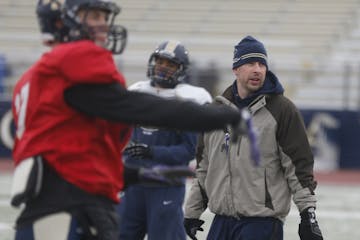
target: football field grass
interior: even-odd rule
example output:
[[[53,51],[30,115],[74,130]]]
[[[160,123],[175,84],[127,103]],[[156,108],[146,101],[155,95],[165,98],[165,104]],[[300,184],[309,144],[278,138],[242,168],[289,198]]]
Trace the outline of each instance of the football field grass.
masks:
[[[316,191],[318,199],[317,217],[325,240],[360,240],[360,184],[348,184],[344,183],[338,184],[320,183]],[[14,239],[14,232],[13,227],[14,221],[19,210],[11,208],[9,204],[9,196],[11,181],[11,174],[0,172],[0,240],[10,240]],[[284,240],[298,240],[297,229],[298,229],[299,217],[296,207],[293,205],[289,215],[284,226]],[[206,211],[201,218],[205,221],[205,225],[204,232],[198,232],[197,236],[199,240],[207,239],[205,238],[213,216],[209,211]]]

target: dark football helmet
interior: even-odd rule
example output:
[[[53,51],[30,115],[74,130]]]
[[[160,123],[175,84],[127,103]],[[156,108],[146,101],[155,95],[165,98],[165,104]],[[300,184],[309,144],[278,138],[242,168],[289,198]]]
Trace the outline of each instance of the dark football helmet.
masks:
[[[68,35],[68,30],[63,24],[61,18],[62,5],[60,1],[56,0],[39,0],[37,4],[36,11],[38,21],[40,29],[42,36],[43,42],[46,46],[56,42],[62,42],[66,41],[67,33]]]
[[[156,84],[164,88],[173,88],[179,83],[184,81],[187,76],[187,72],[189,64],[188,52],[184,46],[180,42],[176,41],[165,41],[158,46],[151,55],[149,59],[148,64],[147,76],[150,78],[153,85]],[[155,73],[155,69],[156,59],[160,57],[167,59],[179,65],[179,69],[170,76],[168,74],[160,72]]]
[[[106,48],[113,52],[115,54],[121,54],[125,48],[127,37],[127,32],[126,28],[120,25],[114,25],[114,21],[116,16],[120,13],[120,8],[114,3],[110,1],[104,0],[65,0],[62,18],[64,22],[65,26],[69,28],[69,41],[74,41],[82,39],[88,39],[93,40],[95,29],[80,21],[77,17],[77,12],[82,9],[82,10],[99,9],[104,11],[108,13],[107,23],[109,28],[108,33]]]

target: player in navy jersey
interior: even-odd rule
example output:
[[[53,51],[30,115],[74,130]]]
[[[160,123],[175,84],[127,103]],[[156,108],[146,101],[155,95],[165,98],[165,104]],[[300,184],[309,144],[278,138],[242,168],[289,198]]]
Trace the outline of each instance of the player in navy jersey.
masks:
[[[141,240],[147,234],[148,239],[185,239],[186,235],[183,225],[183,213],[182,209],[185,193],[185,184],[182,180],[177,186],[166,186],[162,184],[151,184],[145,183],[138,185],[133,185],[126,189],[119,205],[119,210],[121,222],[120,227],[120,240]],[[166,98],[181,99],[192,101],[202,104],[210,103],[212,99],[210,95],[205,89],[187,84],[185,80],[188,76],[190,62],[187,49],[179,42],[175,40],[163,41],[156,47],[149,59],[147,74],[148,80],[138,82],[130,86],[129,90],[148,93]],[[195,157],[195,152],[197,133],[179,131],[140,125],[134,128],[130,144],[124,151],[126,165],[141,167],[151,167],[159,165],[166,166],[187,166]]]

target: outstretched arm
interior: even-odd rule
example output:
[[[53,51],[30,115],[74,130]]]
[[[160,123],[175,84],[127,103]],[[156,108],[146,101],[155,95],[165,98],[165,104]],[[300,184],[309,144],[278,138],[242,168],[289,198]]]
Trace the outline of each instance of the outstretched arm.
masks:
[[[65,90],[64,95],[65,101],[76,110],[95,117],[100,117],[108,120],[122,122],[132,124],[138,124],[155,126],[181,130],[196,131],[208,131],[216,129],[221,129],[230,124],[234,125],[240,122],[240,115],[238,110],[227,106],[207,105],[203,106],[189,101],[184,101],[169,99],[165,99],[145,93],[128,91],[118,83],[110,84],[82,84],[76,85]]]

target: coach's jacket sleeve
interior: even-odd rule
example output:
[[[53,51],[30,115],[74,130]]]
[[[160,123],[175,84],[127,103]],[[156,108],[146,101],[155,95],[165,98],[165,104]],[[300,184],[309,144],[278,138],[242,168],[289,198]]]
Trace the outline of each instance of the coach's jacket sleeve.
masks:
[[[317,183],[314,179],[313,172],[313,167],[314,161],[312,152],[308,141],[304,124],[300,113],[294,105],[290,102],[286,102],[281,108],[285,111],[280,116],[277,133],[277,138],[279,143],[281,156],[281,161],[288,184],[293,195],[293,199],[300,212],[308,207],[316,207],[316,200],[314,192]]]

